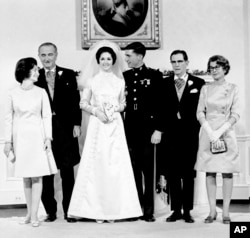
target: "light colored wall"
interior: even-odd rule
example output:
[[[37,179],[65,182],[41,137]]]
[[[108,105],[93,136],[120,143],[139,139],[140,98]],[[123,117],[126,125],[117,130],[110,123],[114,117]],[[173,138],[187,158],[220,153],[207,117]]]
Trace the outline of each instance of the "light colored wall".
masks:
[[[162,45],[160,49],[148,51],[144,61],[148,66],[161,69],[170,69],[169,56],[174,49],[183,49],[187,51],[190,61],[189,68],[205,70],[208,58],[215,54],[221,54],[228,58],[232,68],[227,78],[231,82],[236,83],[241,90],[242,112],[241,119],[237,126],[238,135],[242,144],[242,157],[246,171],[243,174],[243,179],[239,178],[239,184],[246,182],[245,175],[249,177],[250,165],[249,161],[250,121],[246,119],[250,117],[250,96],[249,92],[250,84],[250,48],[249,44],[250,34],[250,3],[246,0],[159,0],[160,4],[161,38]],[[82,70],[87,59],[87,51],[81,49],[81,0],[0,0],[0,124],[0,148],[3,149],[4,123],[4,107],[7,90],[15,85],[14,72],[15,64],[20,58],[30,56],[37,58],[37,48],[42,42],[49,41],[53,42],[58,46],[59,52],[57,64],[77,70]],[[0,170],[0,184],[2,189],[9,190],[9,184],[5,181],[6,177]],[[1,168],[5,169],[6,164],[2,158],[4,153],[0,153]],[[18,194],[14,199],[17,204],[20,199]],[[201,201],[207,199],[198,197]],[[10,189],[16,190],[15,186]]]
[[[189,56],[190,62],[189,69],[206,69],[206,64],[209,56],[216,54],[221,54],[227,57],[231,63],[232,69],[228,77],[229,81],[237,83],[240,87],[242,98],[242,108],[245,109],[245,100],[246,76],[249,76],[249,71],[246,70],[246,62],[250,54],[246,55],[246,32],[243,31],[249,28],[244,21],[247,16],[246,6],[249,9],[248,0],[159,0],[160,4],[161,22],[161,32],[162,46],[160,49],[148,51],[144,61],[151,67],[163,69],[171,69],[169,58],[170,53],[175,49],[185,49]],[[81,50],[81,0],[43,0],[39,1],[29,0],[0,0],[0,26],[1,32],[0,45],[0,138],[3,138],[3,114],[4,102],[6,95],[6,90],[16,84],[14,78],[14,68],[17,60],[23,57],[30,56],[37,57],[37,48],[41,42],[52,41],[58,46],[59,50],[58,64],[67,67],[79,70],[83,68],[86,61],[86,50]],[[238,126],[239,133],[246,134],[246,116],[243,112],[242,118]]]
[[[3,115],[4,101],[6,94],[6,89],[16,84],[14,77],[14,70],[17,60],[23,57],[31,56],[37,58],[37,49],[40,44],[47,41],[54,42],[58,47],[59,51],[58,64],[78,71],[82,66],[85,52],[81,50],[80,44],[81,14],[81,0],[9,0],[0,0],[0,27],[1,31],[0,42],[0,123],[0,139],[3,135]]]

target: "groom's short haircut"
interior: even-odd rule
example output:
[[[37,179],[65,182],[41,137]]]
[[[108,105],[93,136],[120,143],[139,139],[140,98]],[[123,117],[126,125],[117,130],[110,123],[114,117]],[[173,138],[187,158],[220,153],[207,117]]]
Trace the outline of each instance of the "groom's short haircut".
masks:
[[[146,53],[146,47],[140,42],[135,42],[128,44],[125,48],[125,50],[133,50],[134,53],[142,55],[144,57]]]

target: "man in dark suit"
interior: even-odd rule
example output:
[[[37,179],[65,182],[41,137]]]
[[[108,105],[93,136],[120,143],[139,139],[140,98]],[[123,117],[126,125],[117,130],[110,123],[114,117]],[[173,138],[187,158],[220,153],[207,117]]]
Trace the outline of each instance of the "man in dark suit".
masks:
[[[126,99],[127,106],[125,110],[125,118],[124,123],[127,140],[133,167],[136,184],[140,201],[144,214],[143,219],[146,221],[151,222],[155,221],[154,214],[154,145],[160,143],[161,139],[162,123],[157,98],[158,92],[162,82],[162,76],[161,72],[150,68],[145,65],[143,61],[146,51],[145,46],[139,42],[135,42],[128,45],[125,49],[126,62],[131,69],[123,73],[126,83],[126,88],[127,94]]]
[[[189,212],[193,209],[194,187],[194,179],[196,175],[194,168],[198,147],[198,138],[200,125],[196,117],[196,113],[201,87],[205,84],[204,80],[187,73],[188,59],[187,53],[182,50],[176,50],[171,53],[170,59],[174,73],[173,76],[164,79],[165,87],[165,109],[167,113],[165,118],[166,126],[163,138],[164,155],[161,162],[162,162],[161,167],[164,167],[170,192],[171,208],[174,212],[165,220],[168,222],[173,222],[177,220],[183,219],[188,223],[192,223],[195,221]]]
[[[58,53],[56,45],[48,42],[40,45],[38,51],[39,57],[43,67],[39,72],[38,82],[36,84],[46,90],[48,94],[52,111],[52,133],[53,138],[52,145],[52,149],[56,162],[58,168],[59,168],[62,181],[63,204],[64,218],[69,222],[75,222],[76,220],[67,216],[68,209],[74,184],[74,167],[80,160],[78,141],[78,136],[80,136],[81,115],[81,111],[79,106],[80,96],[77,86],[76,76],[74,71],[69,69],[63,68],[56,65],[56,61]],[[47,215],[46,222],[53,222],[57,217],[57,203],[54,197],[54,175],[52,175],[43,177],[43,184],[42,199]]]

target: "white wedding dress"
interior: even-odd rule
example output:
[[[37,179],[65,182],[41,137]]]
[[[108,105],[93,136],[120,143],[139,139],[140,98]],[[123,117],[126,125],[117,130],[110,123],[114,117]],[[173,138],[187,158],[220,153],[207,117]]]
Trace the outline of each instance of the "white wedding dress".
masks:
[[[69,216],[89,218],[92,219],[111,220],[122,219],[141,216],[142,214],[135,183],[134,176],[124,131],[123,121],[119,112],[114,112],[114,121],[107,123],[103,123],[95,115],[90,115],[88,127],[82,155],[68,212]],[[81,101],[81,107],[90,112],[95,108],[103,108],[103,104],[108,102],[119,107],[124,107],[125,103],[124,89],[125,85],[124,81],[116,76],[112,73],[101,72],[92,78],[89,88],[85,88]]]

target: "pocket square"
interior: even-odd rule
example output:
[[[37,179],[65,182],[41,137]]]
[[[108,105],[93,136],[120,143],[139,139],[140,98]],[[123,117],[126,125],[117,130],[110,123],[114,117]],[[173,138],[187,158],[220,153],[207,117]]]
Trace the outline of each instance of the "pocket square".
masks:
[[[193,89],[189,92],[192,93],[197,93],[199,91],[196,89],[197,88]]]

